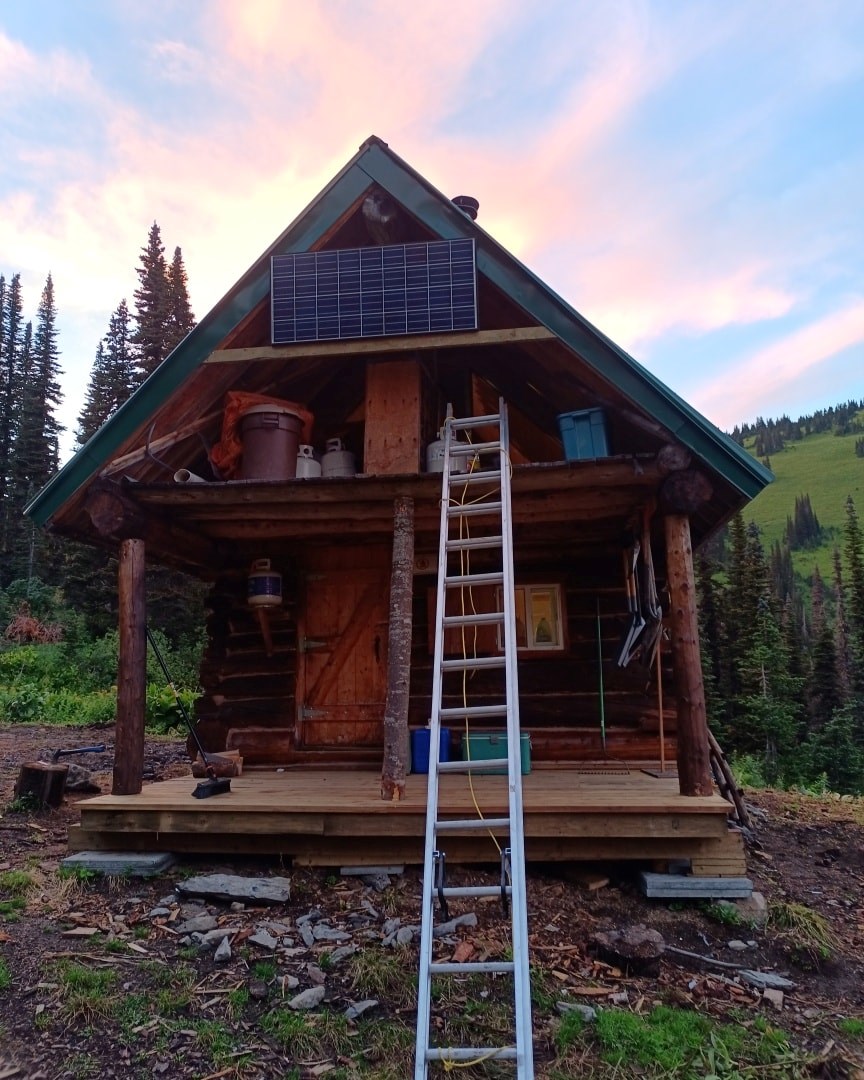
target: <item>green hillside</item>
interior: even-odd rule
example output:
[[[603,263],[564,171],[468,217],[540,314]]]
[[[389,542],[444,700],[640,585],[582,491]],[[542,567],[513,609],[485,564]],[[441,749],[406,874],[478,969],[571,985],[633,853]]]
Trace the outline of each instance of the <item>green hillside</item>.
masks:
[[[864,458],[855,455],[855,444],[860,434],[838,435],[828,432],[807,435],[799,441],[789,442],[784,449],[770,455],[770,466],[776,478],[743,512],[746,522],[754,521],[761,527],[764,546],[767,554],[775,541],[782,539],[788,517],[793,516],[796,497],[807,494],[821,526],[831,531],[819,549],[792,552],[795,571],[808,579],[814,566],[818,565],[823,578],[831,579],[833,548],[841,545],[846,499],[851,493],[860,517],[864,515]],[[753,439],[748,439],[745,444],[752,451]]]

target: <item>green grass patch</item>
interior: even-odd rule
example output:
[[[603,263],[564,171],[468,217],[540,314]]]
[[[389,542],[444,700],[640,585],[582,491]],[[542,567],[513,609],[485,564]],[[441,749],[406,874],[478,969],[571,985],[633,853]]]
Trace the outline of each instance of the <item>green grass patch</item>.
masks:
[[[16,897],[10,900],[0,900],[0,919],[7,922],[16,922],[20,917],[20,913],[26,906],[26,901],[21,897]]]
[[[415,964],[401,949],[385,949],[376,944],[360,950],[349,959],[348,972],[352,987],[362,997],[380,999],[385,998],[398,1008],[406,1008],[416,1004],[416,987]]]
[[[859,1039],[864,1039],[864,1020],[856,1018],[843,1018],[838,1023],[838,1028],[840,1032],[848,1037]]]
[[[25,871],[17,870],[10,870],[0,873],[0,891],[4,892],[14,897],[24,897],[35,884],[33,877]]]
[[[604,1060],[615,1066],[627,1066],[638,1065],[645,1069],[653,1068],[661,1075],[673,1075],[686,1063],[694,1058],[711,1031],[711,1022],[698,1013],[659,1005],[645,1016],[623,1011],[605,1010],[598,1012],[596,1029]]]
[[[114,992],[119,977],[114,969],[93,969],[77,962],[63,961],[56,968],[56,979],[60,986],[63,1003],[61,1013],[67,1022],[85,1026],[96,1025],[113,1017],[117,1009],[118,1000]]]
[[[0,956],[0,991],[8,989],[12,983],[12,976],[9,968],[4,958]]]

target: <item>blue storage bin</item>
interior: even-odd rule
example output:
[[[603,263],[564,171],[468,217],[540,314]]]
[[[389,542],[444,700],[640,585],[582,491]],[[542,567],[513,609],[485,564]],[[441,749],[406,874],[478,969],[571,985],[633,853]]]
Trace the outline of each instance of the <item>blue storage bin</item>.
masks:
[[[557,418],[566,461],[592,459],[609,456],[605,417],[604,411],[599,408],[588,409],[559,414]]]
[[[411,730],[410,735],[411,761],[411,772],[418,774],[428,774],[429,768],[430,746],[430,728]],[[441,727],[439,731],[439,761],[446,762],[450,760],[451,742],[451,729]]]

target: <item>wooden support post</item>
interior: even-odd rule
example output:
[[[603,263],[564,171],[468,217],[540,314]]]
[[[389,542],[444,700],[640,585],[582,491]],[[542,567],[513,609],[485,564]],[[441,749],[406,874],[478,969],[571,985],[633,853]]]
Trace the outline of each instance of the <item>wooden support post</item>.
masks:
[[[381,796],[383,800],[398,801],[404,797],[408,755],[408,725],[412,632],[412,610],[414,543],[414,502],[410,497],[399,496],[394,502],[394,532],[390,592],[388,652],[388,680],[384,721],[384,747],[381,783]]]
[[[119,658],[117,688],[117,707],[112,795],[138,794],[141,790],[143,777],[146,688],[146,607],[145,542],[140,539],[124,539],[120,545],[118,581],[119,619]]]
[[[709,757],[708,731],[698,632],[695,581],[693,567],[689,520],[686,515],[672,513],[665,517],[667,577],[671,601],[670,621],[678,712],[677,724],[679,788],[682,795],[699,796],[711,794],[713,790]]]

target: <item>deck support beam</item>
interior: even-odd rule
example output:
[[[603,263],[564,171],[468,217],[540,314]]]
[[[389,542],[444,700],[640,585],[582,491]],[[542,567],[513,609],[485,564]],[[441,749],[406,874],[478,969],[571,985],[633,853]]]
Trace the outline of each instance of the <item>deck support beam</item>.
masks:
[[[398,496],[394,502],[394,526],[390,592],[388,650],[388,679],[384,721],[384,747],[381,783],[381,796],[383,800],[398,801],[404,798],[408,753],[408,718],[410,698],[410,679],[412,632],[413,626],[412,609],[414,547],[414,505],[412,497]]]
[[[112,795],[133,795],[141,792],[143,779],[146,690],[146,609],[145,542],[140,539],[123,539],[120,544],[118,582],[119,618],[119,652],[115,746]]]
[[[689,520],[686,514],[671,513],[665,517],[667,575],[671,601],[670,620],[672,636],[672,648],[677,700],[677,756],[680,793],[687,796],[711,795],[713,789],[710,766],[707,719],[699,643],[695,587]]]

